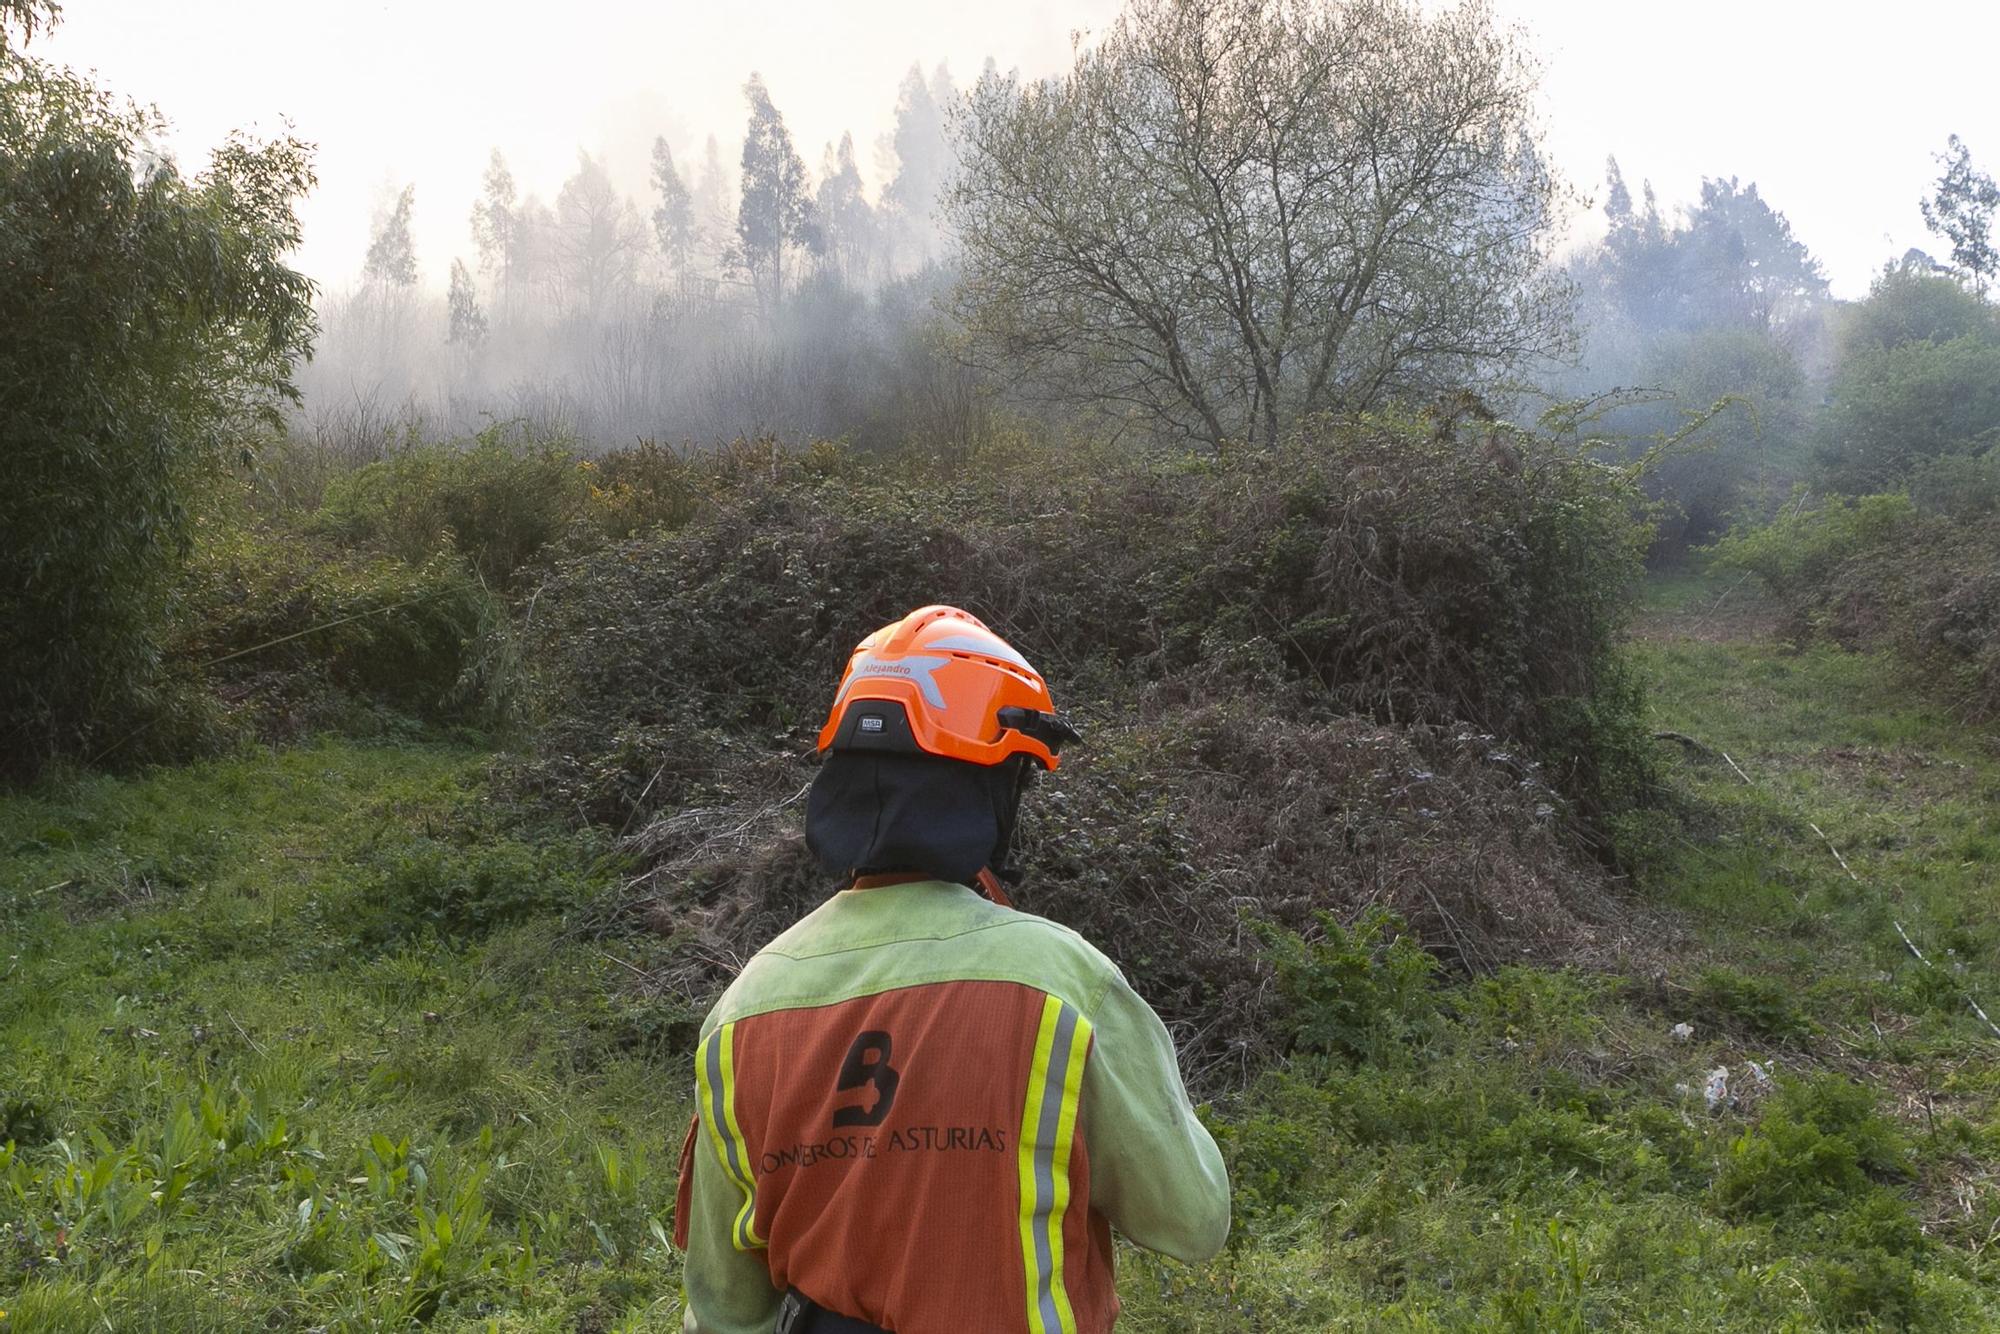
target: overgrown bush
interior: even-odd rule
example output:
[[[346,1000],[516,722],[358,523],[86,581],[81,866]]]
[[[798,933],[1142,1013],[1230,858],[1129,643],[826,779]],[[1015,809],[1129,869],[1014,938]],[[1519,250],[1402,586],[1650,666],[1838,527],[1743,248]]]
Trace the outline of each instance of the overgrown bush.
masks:
[[[371,547],[417,565],[441,553],[460,552],[485,579],[504,586],[582,516],[591,493],[589,466],[566,441],[523,438],[504,425],[489,428],[471,441],[417,445],[332,480],[312,527],[349,545]]]
[[[560,560],[538,603],[532,654],[542,668],[539,760],[531,780],[561,803],[615,825],[700,794],[723,756],[816,726],[840,667],[862,634],[928,600],[964,604],[1009,634],[1086,715],[1142,687],[1198,669],[1237,685],[1299,684],[1315,717],[1358,714],[1397,724],[1468,725],[1522,748],[1546,767],[1548,781],[1590,817],[1630,802],[1645,779],[1634,694],[1614,652],[1624,597],[1643,543],[1625,476],[1554,445],[1526,440],[1494,461],[1405,422],[1326,427],[1279,450],[1157,458],[1021,446],[976,473],[938,473],[916,458],[736,451],[715,462],[701,511],[683,526]]]
[[[505,609],[458,558],[438,552],[414,565],[390,557],[358,555],[328,544],[216,514],[206,521],[176,596],[177,637],[170,647],[176,660],[267,735],[290,736],[333,721],[348,698],[373,700],[418,717],[440,720],[490,717],[508,679]]]
[[[1643,797],[1648,774],[1635,694],[1614,653],[1622,600],[1644,544],[1626,477],[1567,450],[1524,439],[1492,458],[1406,422],[1325,428],[1281,450],[1150,457],[1015,445],[971,471],[942,471],[917,459],[739,447],[705,465],[694,515],[625,542],[571,544],[539,590],[523,656],[533,667],[534,746],[513,782],[553,810],[629,834],[646,872],[634,886],[640,911],[689,946],[676,982],[694,998],[725,980],[716,960],[747,954],[828,891],[796,837],[813,739],[846,656],[862,634],[926,601],[955,601],[989,620],[1041,666],[1091,739],[1027,804],[1017,843],[1030,876],[1020,900],[1101,940],[1217,1070],[1237,1070],[1295,1040],[1343,1050],[1338,1033],[1295,1034],[1253,918],[1301,937],[1306,960],[1363,946],[1328,942],[1325,912],[1346,923],[1376,904],[1399,915],[1416,941],[1463,968],[1591,953],[1614,944],[1603,881],[1582,855],[1606,814]]]
[[[1734,535],[1716,547],[1717,565],[1758,574],[1788,608],[1796,635],[1822,634],[1853,647],[1886,647],[1897,652],[1966,715],[1979,720],[2000,713],[2000,563],[2000,505],[1982,500],[1991,466],[1984,458],[1940,462],[1919,474],[1921,507],[1910,493],[1897,492],[1851,499],[1834,498],[1819,506],[1789,514],[1762,529]]]

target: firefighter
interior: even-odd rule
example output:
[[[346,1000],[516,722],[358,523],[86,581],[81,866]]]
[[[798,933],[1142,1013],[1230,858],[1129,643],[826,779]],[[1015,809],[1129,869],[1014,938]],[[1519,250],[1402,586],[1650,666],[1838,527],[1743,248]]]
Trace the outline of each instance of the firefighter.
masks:
[[[807,802],[808,846],[847,886],[756,954],[706,1018],[695,1057],[698,1111],[682,1156],[675,1242],[684,1249],[687,1334],[1103,1334],[1117,1321],[1111,1227],[1141,1246],[1193,1263],[1216,1254],[1229,1233],[1229,1184],[1216,1146],[1192,1110],[1167,1030],[1106,957],[1070,929],[1011,907],[1003,884],[1018,803],[1031,772],[1055,769],[1074,732],[1056,713],[1043,678],[1005,641],[964,610],[932,605],[866,637],[852,655],[818,742],[824,758]]]

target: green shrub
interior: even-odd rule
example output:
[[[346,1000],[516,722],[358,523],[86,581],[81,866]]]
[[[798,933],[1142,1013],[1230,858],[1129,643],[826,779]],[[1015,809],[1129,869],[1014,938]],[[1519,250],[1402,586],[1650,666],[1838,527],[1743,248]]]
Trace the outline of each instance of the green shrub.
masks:
[[[1712,1194],[1724,1214],[1796,1219],[1862,1199],[1875,1190],[1874,1178],[1907,1172],[1907,1151],[1898,1129],[1875,1110],[1875,1097],[1866,1087],[1830,1073],[1807,1079],[1782,1076],[1757,1125],[1737,1138],[1716,1179]]]
[[[1375,909],[1364,914],[1349,928],[1327,913],[1319,914],[1320,940],[1306,940],[1296,934],[1265,929],[1264,936],[1272,952],[1279,993],[1288,1013],[1291,1040],[1303,1051],[1336,1055],[1355,1061],[1381,1061],[1428,1031],[1436,1010],[1427,987],[1437,964],[1402,928],[1402,924],[1387,910]]]
[[[474,940],[534,917],[584,907],[603,889],[592,877],[587,853],[574,842],[532,844],[509,839],[464,843],[421,836],[386,855],[384,866],[363,885],[361,939],[375,945],[429,935],[453,941]]]
[[[393,558],[360,556],[317,541],[217,517],[206,524],[177,595],[174,659],[237,704],[263,732],[289,736],[337,719],[343,696],[373,700],[416,716],[439,720],[491,717],[505,691],[505,608],[458,559],[440,552],[413,566]]]
[[[1812,1030],[1811,1022],[1794,1006],[1794,986],[1780,979],[1750,975],[1725,967],[1708,967],[1697,976],[1691,999],[1695,1015],[1717,1026],[1733,1028],[1764,1039],[1786,1039],[1807,1036]]]
[[[1808,597],[1825,586],[1843,564],[1862,554],[1906,537],[1916,524],[1916,510],[1907,494],[1889,493],[1850,498],[1837,496],[1814,508],[1790,507],[1783,515],[1760,528],[1733,533],[1713,548],[1717,568],[1755,574],[1782,599]]]
[[[1260,1114],[1239,1120],[1214,1123],[1212,1128],[1228,1169],[1232,1204],[1232,1240],[1241,1240],[1249,1227],[1288,1224],[1311,1197],[1314,1172],[1321,1150],[1308,1130],[1287,1117]]]
[[[1793,514],[1761,530],[1734,535],[1716,548],[1721,565],[1759,574],[1788,607],[1799,634],[1823,633],[1849,646],[1891,648],[1962,712],[1976,719],[2000,714],[2000,569],[1992,555],[2000,546],[2000,518],[1972,478],[1988,465],[1983,459],[1940,462],[1922,475],[1926,498],[1923,509],[1905,492],[1833,501],[1815,509]],[[1959,503],[1947,503],[1940,494],[1947,485],[1961,488]]]
[[[591,489],[588,466],[565,440],[543,441],[515,435],[507,426],[495,425],[468,442],[420,445],[332,480],[312,527],[349,545],[372,547],[417,565],[447,551],[461,553],[484,578],[504,587],[584,515]]]

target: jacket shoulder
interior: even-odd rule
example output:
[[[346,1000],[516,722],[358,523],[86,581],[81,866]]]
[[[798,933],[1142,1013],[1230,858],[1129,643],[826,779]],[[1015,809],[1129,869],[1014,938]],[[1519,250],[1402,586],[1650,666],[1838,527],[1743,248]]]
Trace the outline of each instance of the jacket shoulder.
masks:
[[[704,1035],[720,1023],[772,1010],[825,1005],[892,990],[957,982],[1010,982],[1049,994],[1089,1015],[1120,972],[1110,959],[1073,929],[1036,915],[979,902],[970,915],[957,915],[937,933],[918,930],[884,936],[853,936],[817,930],[811,914],[757,953],[719,999],[703,1027]]]

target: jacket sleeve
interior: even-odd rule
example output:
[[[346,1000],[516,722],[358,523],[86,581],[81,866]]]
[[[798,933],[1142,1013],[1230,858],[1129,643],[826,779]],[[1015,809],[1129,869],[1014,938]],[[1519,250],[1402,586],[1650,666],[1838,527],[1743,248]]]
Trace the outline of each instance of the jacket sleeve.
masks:
[[[1092,1015],[1093,1043],[1085,1072],[1081,1113],[1088,1152],[1093,1203],[1121,1233],[1138,1245],[1190,1263],[1209,1259],[1223,1248],[1230,1228],[1230,1194],[1226,1171],[1215,1142],[1196,1117],[1183,1084],[1172,1040],[1159,1018],[1115,971]]]
[[[683,1154],[675,1224],[675,1241],[684,1247],[684,1303],[683,1334],[770,1334],[783,1295],[773,1288],[764,1250],[738,1251],[732,1243],[732,1227],[744,1195],[723,1170],[707,1128],[698,1116]]]

